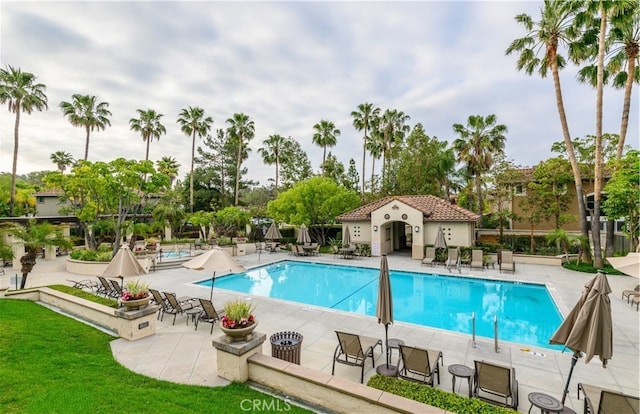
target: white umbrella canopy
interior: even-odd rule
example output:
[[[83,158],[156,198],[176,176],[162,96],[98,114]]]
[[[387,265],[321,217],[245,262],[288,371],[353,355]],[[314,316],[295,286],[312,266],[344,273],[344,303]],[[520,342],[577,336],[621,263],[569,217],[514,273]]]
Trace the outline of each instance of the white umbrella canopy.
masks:
[[[351,243],[351,239],[349,229],[347,225],[343,234],[342,245],[344,247],[349,247]]]
[[[278,240],[282,238],[282,236],[278,228],[275,223],[272,223],[267,232],[265,236],[266,241],[267,240]]]
[[[305,224],[303,223],[300,227],[298,235],[296,241],[299,244],[311,243],[311,241],[309,233],[307,228]]]
[[[215,280],[216,274],[223,275],[230,273],[241,273],[247,270],[244,267],[235,261],[231,255],[221,248],[215,247],[210,250],[197,256],[181,265],[184,267],[197,270],[205,270],[213,272],[212,279],[212,284],[210,298],[211,300],[213,293],[213,285]]]
[[[617,270],[630,276],[633,276],[640,279],[640,253],[631,252],[626,255],[628,256],[620,257],[608,257],[606,260]]]
[[[437,234],[434,245],[435,248],[447,248],[447,245],[445,237],[444,232],[441,226],[440,227],[439,225]]]
[[[147,272],[130,250],[127,244],[123,244],[101,275],[107,277],[121,277],[136,276],[148,273]]]

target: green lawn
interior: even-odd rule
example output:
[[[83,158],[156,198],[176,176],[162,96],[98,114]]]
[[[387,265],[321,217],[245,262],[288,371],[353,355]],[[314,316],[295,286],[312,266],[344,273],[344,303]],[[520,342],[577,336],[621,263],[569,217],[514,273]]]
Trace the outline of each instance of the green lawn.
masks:
[[[51,311],[30,301],[14,300],[0,300],[0,412],[5,413],[172,413],[247,413],[255,403],[259,412],[310,413],[285,401],[235,383],[224,387],[212,387],[181,385],[149,378],[132,372],[117,363],[112,356],[109,345],[114,338],[91,327]]]

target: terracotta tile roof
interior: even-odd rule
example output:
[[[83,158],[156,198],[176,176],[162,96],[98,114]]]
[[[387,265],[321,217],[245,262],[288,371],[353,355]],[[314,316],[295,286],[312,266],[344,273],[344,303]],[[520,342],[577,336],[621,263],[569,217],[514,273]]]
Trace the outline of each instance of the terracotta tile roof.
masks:
[[[370,220],[372,212],[393,201],[400,201],[409,206],[422,212],[424,217],[424,222],[459,221],[465,222],[476,221],[481,217],[478,215],[457,205],[454,205],[440,198],[430,195],[408,195],[406,196],[392,196],[386,197],[360,207],[356,209],[338,216],[336,219],[338,222],[357,221],[363,221]]]
[[[34,196],[58,196],[64,194],[60,191],[52,190],[46,190],[42,191],[39,191],[34,193]]]

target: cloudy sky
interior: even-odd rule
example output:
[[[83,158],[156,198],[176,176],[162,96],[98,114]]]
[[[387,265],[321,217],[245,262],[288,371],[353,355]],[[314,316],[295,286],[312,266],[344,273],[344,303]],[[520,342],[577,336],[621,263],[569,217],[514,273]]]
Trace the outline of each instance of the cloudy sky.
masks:
[[[33,73],[47,86],[49,110],[21,117],[18,173],[55,168],[48,157],[59,149],[82,159],[86,137],[82,128],[72,127],[57,106],[75,93],[94,95],[110,104],[112,126],[91,136],[89,161],[108,161],[117,157],[144,159],[145,145],[139,134],[129,130],[129,120],[137,115],[136,110],[152,108],[161,113],[168,133],[150,144],[150,160],[172,155],[182,165],[180,179],[189,170],[191,139],[181,134],[175,120],[182,107],[201,106],[214,120],[214,128],[225,128],[232,113],[243,112],[255,120],[255,137],[251,144],[248,177],[264,184],[274,175],[274,166],[265,166],[256,151],[271,133],[296,138],[310,157],[314,169],[319,169],[323,151],[312,144],[313,125],[323,119],[332,120],[342,132],[332,151],[346,166],[352,157],[361,166],[361,134],[353,129],[350,114],[360,103],[371,102],[384,109],[399,109],[411,117],[410,126],[421,123],[428,134],[450,142],[456,138],[451,124],[465,123],[469,115],[496,114],[498,122],[508,126],[506,156],[522,166],[531,166],[550,156],[550,144],[562,139],[551,78],[531,77],[515,70],[516,57],[503,54],[512,40],[526,34],[513,17],[526,12],[537,20],[542,2],[437,1],[409,2],[148,2],[41,2],[0,0],[0,62]],[[575,81],[575,67],[560,73],[571,135],[578,138],[594,133],[595,91]],[[11,171],[14,115],[1,107],[0,171]],[[605,95],[604,132],[619,132],[622,93],[607,89]],[[638,148],[638,92],[635,88],[627,143]]]

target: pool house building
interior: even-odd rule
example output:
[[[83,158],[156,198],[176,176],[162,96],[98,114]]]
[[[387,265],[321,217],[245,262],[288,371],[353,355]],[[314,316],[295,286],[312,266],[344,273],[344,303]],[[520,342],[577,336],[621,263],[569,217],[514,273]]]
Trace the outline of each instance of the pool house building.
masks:
[[[371,244],[371,256],[378,256],[398,250],[410,248],[412,258],[418,260],[424,258],[424,247],[435,243],[439,227],[442,227],[448,246],[472,246],[476,239],[476,225],[480,219],[479,215],[443,199],[430,195],[408,195],[406,196],[391,196],[380,199],[338,216],[336,220],[342,224],[343,234],[348,229],[352,244],[363,243]]]

